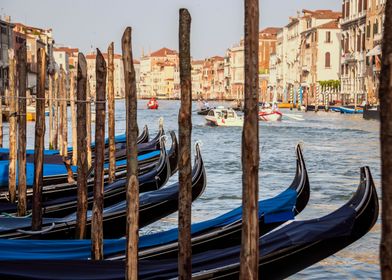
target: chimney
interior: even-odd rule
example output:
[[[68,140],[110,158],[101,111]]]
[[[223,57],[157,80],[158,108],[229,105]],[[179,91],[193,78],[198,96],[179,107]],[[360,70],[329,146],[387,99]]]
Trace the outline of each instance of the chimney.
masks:
[[[9,15],[5,15],[7,16],[4,16],[5,21],[8,23],[12,22],[11,21],[11,17]]]

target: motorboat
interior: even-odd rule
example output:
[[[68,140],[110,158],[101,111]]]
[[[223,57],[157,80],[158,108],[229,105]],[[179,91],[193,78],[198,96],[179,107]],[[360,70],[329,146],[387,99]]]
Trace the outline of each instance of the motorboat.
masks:
[[[281,121],[282,119],[283,114],[280,112],[277,106],[265,106],[265,105],[259,107],[259,120],[262,121]]]
[[[147,104],[147,108],[149,109],[153,109],[151,110],[156,109],[154,110],[158,109],[159,105],[157,101],[154,97],[152,97]]]
[[[218,107],[210,110],[205,118],[208,125],[215,126],[243,126],[243,118],[238,116],[236,112],[233,109],[229,108],[224,108],[222,105]]]

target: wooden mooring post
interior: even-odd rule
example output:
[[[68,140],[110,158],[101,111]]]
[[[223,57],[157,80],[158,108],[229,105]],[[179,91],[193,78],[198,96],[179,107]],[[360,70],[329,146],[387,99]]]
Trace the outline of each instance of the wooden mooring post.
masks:
[[[59,75],[57,71],[54,75],[54,85],[53,90],[54,88],[53,95],[53,116],[52,137],[52,141],[53,149],[58,149],[59,127],[59,104],[58,100],[59,94]]]
[[[87,141],[86,137],[87,133],[86,116],[87,102],[86,104],[87,86],[87,63],[85,57],[82,53],[78,53],[77,80],[77,129],[78,133],[77,144],[78,148],[77,163],[78,168],[77,171],[77,208],[76,239],[84,239],[86,236],[87,210],[88,205],[87,200],[87,174],[88,170],[87,153]]]
[[[91,168],[92,164],[92,158],[91,139],[91,105],[92,107],[91,100],[92,100],[91,95],[91,89],[90,80],[88,77],[87,81],[86,104],[86,117],[87,133],[86,137],[87,143],[87,156],[88,168]]]
[[[70,80],[70,108],[71,112],[72,132],[72,164],[76,166],[77,164],[77,146],[78,148],[77,141],[77,120],[76,105],[75,107],[76,102],[75,81],[75,73],[72,71],[69,72]]]
[[[49,117],[49,148],[50,150],[54,149],[53,142],[53,83],[54,75],[50,74],[48,76],[49,80],[48,81],[48,99]]]
[[[60,67],[58,79],[58,96],[57,94],[58,104],[58,144],[60,155],[63,156],[63,125],[63,102],[62,102],[64,90],[63,87],[63,78],[64,72],[61,64]]]
[[[192,127],[191,114],[192,110],[191,106],[192,98],[190,43],[191,16],[187,9],[179,9],[179,53],[180,71],[181,105],[178,119],[179,129],[179,160],[178,164],[179,176],[179,211],[178,218],[179,238],[178,267],[179,279],[191,279],[192,269],[192,264],[191,259],[192,255],[191,240],[191,210],[192,196],[191,153],[191,135]]]
[[[16,104],[17,100],[16,89],[16,61],[15,56],[13,50],[9,50],[9,111],[10,109],[9,118],[9,187],[9,194],[10,200],[13,204],[16,199],[16,176],[17,142],[17,111]]]
[[[112,42],[108,48],[108,127],[109,149],[109,183],[113,182],[115,179],[116,160],[115,155],[116,148],[115,147],[115,111],[114,88],[114,43]]]
[[[44,146],[45,128],[45,93],[46,71],[46,56],[45,49],[39,48],[37,52],[38,72],[37,79],[36,112],[35,135],[34,164],[33,198],[32,219],[32,230],[41,230],[42,224],[42,197],[43,175]]]
[[[138,135],[137,130],[137,101],[136,80],[135,71],[133,63],[132,44],[132,31],[131,27],[127,27],[124,32],[122,38],[122,50],[124,71],[126,106],[126,136],[127,158],[127,193],[126,197],[127,201],[127,214],[126,239],[127,237],[126,248],[125,279],[130,280],[138,280],[138,260],[139,218],[139,191],[138,172],[137,149],[137,139]]]
[[[26,216],[26,190],[27,192],[26,183],[26,116],[26,107],[27,65],[27,50],[25,45],[22,45],[17,52],[18,68],[18,125],[18,208],[18,216]]]
[[[101,52],[97,48],[96,65],[96,114],[95,137],[94,181],[94,201],[93,205],[91,237],[92,241],[92,260],[103,260],[103,211],[104,195],[103,191],[104,183],[104,172],[105,150],[105,131],[106,97],[106,76],[107,72],[105,60]]]
[[[62,145],[62,154],[64,158],[68,158],[68,133],[67,102],[68,98],[67,97],[67,90],[66,86],[67,74],[64,69],[62,69],[61,80],[60,79],[62,92],[61,93],[61,108],[62,106],[61,114],[62,132],[61,130],[62,136],[62,142],[59,144]]]
[[[5,98],[5,91],[4,89],[1,93],[0,98],[0,148],[4,147],[3,146],[3,105]]]
[[[386,1],[385,14],[384,30],[382,50],[382,67],[380,77],[380,87],[379,91],[380,101],[380,129],[381,151],[382,194],[382,230],[380,248],[380,263],[382,279],[392,279],[392,46],[390,43],[392,40],[392,0]]]
[[[240,279],[258,279],[259,239],[258,206],[258,200],[259,184],[258,180],[259,162],[259,132],[258,109],[259,76],[258,75],[258,52],[259,46],[258,42],[259,26],[259,0],[245,0],[245,36],[244,40],[245,80],[244,125],[242,135],[242,161],[243,175],[242,179],[243,183],[242,198],[243,211],[242,216],[242,238],[240,260]]]

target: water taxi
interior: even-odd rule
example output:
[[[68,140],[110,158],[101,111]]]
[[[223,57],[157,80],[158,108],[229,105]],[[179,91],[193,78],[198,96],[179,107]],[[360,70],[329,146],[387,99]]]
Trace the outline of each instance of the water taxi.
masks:
[[[236,112],[233,109],[229,108],[224,108],[222,105],[218,107],[210,110],[205,118],[208,125],[215,126],[243,126],[243,118],[238,116]]]

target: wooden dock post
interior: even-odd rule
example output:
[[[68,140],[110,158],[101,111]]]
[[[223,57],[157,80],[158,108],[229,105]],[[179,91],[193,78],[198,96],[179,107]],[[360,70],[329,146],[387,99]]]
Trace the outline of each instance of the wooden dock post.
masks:
[[[66,82],[67,74],[63,68],[62,70],[61,81],[61,90],[62,88],[61,97],[61,103],[62,111],[61,109],[62,115],[61,114],[62,132],[62,141],[60,145],[62,145],[62,154],[64,158],[68,158],[68,128],[67,107],[67,102],[68,98],[67,97],[67,93]]]
[[[178,267],[179,279],[191,279],[192,269],[192,264],[191,259],[192,255],[191,240],[191,205],[192,201],[191,148],[191,135],[192,127],[191,114],[192,110],[191,105],[192,98],[191,83],[191,71],[190,40],[191,16],[187,9],[179,9],[179,52],[180,74],[181,100],[181,104],[178,121],[179,127],[179,160],[178,164],[179,176],[179,207],[178,216],[179,238]]]
[[[131,27],[127,27],[124,32],[122,38],[122,50],[124,71],[126,106],[126,138],[127,160],[127,193],[126,197],[127,201],[127,219],[126,236],[127,240],[126,245],[125,279],[130,280],[138,280],[138,261],[139,219],[139,189],[138,174],[137,147],[137,139],[138,135],[137,130],[137,96],[135,71],[133,63],[132,44],[132,31]]]
[[[16,199],[16,174],[17,144],[16,146],[17,140],[17,114],[16,101],[17,103],[16,94],[16,62],[15,58],[14,51],[10,49],[9,52],[9,108],[10,112],[9,117],[9,192],[10,200],[13,204]]]
[[[259,184],[258,180],[259,162],[259,132],[258,109],[259,76],[258,75],[258,51],[259,47],[258,43],[259,25],[259,0],[245,0],[245,32],[244,44],[245,76],[245,92],[244,115],[244,123],[242,135],[242,161],[243,175],[242,179],[243,183],[242,200],[243,209],[242,220],[242,238],[240,260],[240,279],[258,279],[259,239],[258,206],[258,200]]]
[[[3,105],[5,97],[5,91],[4,89],[1,93],[0,98],[0,148],[4,147],[3,146]]]
[[[18,208],[18,216],[26,216],[26,190],[27,192],[26,183],[26,97],[27,75],[27,50],[25,45],[17,50],[18,64],[18,89],[19,93],[18,98],[18,110],[19,114],[18,133]]]
[[[88,168],[91,168],[92,164],[92,158],[91,139],[91,95],[90,80],[88,77],[87,82],[87,86],[86,101],[87,99],[86,106],[86,117],[87,133],[86,137],[87,143],[87,156]]]
[[[115,111],[114,88],[114,43],[112,42],[108,48],[108,127],[109,149],[109,183],[113,182],[115,179],[116,160],[115,155],[116,148],[115,147]]]
[[[392,0],[386,1],[385,13],[384,32],[382,50],[382,67],[380,77],[380,87],[379,91],[380,101],[380,129],[381,151],[382,195],[382,212],[381,216],[382,224],[382,230],[380,248],[380,261],[381,275],[382,279],[392,279],[392,187],[392,101],[392,45],[389,43],[392,39]]]
[[[101,52],[97,48],[96,65],[96,114],[95,137],[95,142],[94,177],[94,199],[92,217],[92,227],[91,231],[92,247],[92,260],[103,260],[103,210],[104,196],[103,192],[104,184],[104,172],[105,150],[105,122],[106,100],[106,76],[107,72],[105,60]]]
[[[77,144],[78,148],[77,165],[78,166],[77,173],[77,196],[78,204],[77,208],[76,239],[84,239],[86,236],[87,210],[88,205],[87,200],[87,174],[88,170],[87,153],[87,142],[86,137],[87,133],[86,118],[86,111],[87,105],[86,101],[87,81],[87,63],[83,54],[79,52],[78,56],[77,77],[77,129],[78,133]]]
[[[53,140],[53,83],[54,75],[50,74],[48,76],[49,80],[48,82],[49,86],[48,93],[48,99],[49,117],[49,148],[50,150],[54,149]]]
[[[59,147],[58,148],[59,132],[58,134],[59,128],[59,116],[58,118],[59,112],[59,104],[58,100],[59,94],[59,74],[57,71],[54,76],[54,80],[53,105],[53,125],[52,130],[53,128],[52,137],[53,149],[57,150]]]
[[[76,166],[77,164],[77,154],[78,156],[77,149],[78,145],[77,144],[77,118],[75,102],[76,102],[75,81],[75,73],[72,71],[69,72],[70,80],[70,108],[71,112],[72,130],[72,165]]]
[[[39,48],[37,52],[38,71],[37,80],[36,118],[35,129],[34,169],[33,196],[32,221],[32,230],[41,230],[42,224],[42,197],[43,175],[44,146],[45,128],[45,96],[46,62],[46,54],[44,48]]]

